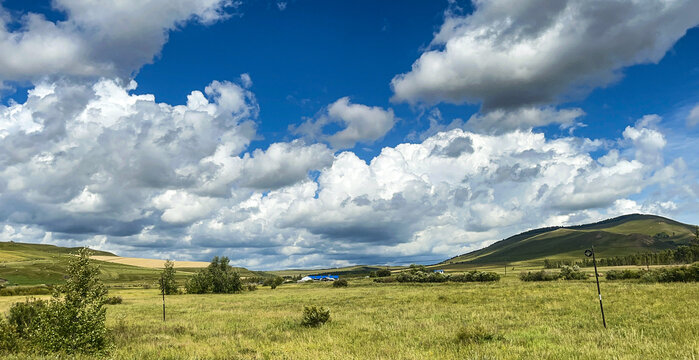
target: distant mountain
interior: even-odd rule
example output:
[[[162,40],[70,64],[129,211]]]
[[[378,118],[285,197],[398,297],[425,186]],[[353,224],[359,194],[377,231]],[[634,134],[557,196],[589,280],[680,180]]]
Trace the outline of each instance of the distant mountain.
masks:
[[[584,250],[593,245],[599,258],[659,251],[687,244],[694,238],[695,226],[682,223],[656,215],[630,214],[590,224],[564,227],[549,227],[527,231],[497,242],[485,248],[451,258],[439,264],[497,264],[521,262],[541,263],[545,259],[557,260],[566,259],[582,259]]]

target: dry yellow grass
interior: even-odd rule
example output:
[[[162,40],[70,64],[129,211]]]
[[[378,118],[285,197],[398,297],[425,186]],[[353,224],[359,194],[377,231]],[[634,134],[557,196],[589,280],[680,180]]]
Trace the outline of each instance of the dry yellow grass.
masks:
[[[135,258],[130,257],[108,256],[93,256],[90,258],[97,260],[107,262],[141,267],[150,268],[163,268],[164,266],[165,260],[157,259]],[[174,268],[204,268],[208,266],[210,262],[188,261],[174,261]]]

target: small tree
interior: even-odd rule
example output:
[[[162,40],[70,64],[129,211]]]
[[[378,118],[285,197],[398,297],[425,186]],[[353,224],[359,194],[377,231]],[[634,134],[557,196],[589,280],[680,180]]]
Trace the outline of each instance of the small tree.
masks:
[[[53,299],[39,317],[37,327],[34,332],[33,339],[36,345],[46,351],[63,351],[67,353],[81,352],[86,353],[94,353],[104,350],[107,345],[107,330],[105,325],[106,309],[104,305],[106,299],[107,291],[99,278],[99,268],[91,265],[90,250],[83,247],[70,261],[68,269],[68,278],[65,285],[61,286]]]
[[[263,284],[265,286],[269,286],[272,288],[270,289],[275,289],[284,282],[284,279],[283,278],[278,276],[274,276],[274,277],[266,279]]]
[[[175,275],[174,262],[167,260],[164,265],[164,269],[159,280],[160,291],[166,295],[170,295],[178,293],[178,288],[175,279]]]

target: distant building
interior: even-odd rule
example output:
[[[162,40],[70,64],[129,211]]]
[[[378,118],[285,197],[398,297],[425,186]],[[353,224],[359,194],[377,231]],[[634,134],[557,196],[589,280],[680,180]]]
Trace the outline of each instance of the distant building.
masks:
[[[310,275],[309,277],[314,280],[319,281],[334,281],[339,279],[339,276],[337,275]]]
[[[319,281],[334,281],[339,279],[339,275],[309,275],[311,276],[306,276],[299,280],[298,281],[298,282]]]
[[[444,270],[440,269],[436,269],[438,270],[433,270],[434,273],[439,273],[443,274],[444,272]]]

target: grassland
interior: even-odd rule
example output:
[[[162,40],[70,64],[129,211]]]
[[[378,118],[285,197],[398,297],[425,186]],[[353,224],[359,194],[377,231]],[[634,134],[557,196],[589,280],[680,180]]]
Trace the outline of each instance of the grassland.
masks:
[[[7,280],[10,284],[17,285],[59,284],[63,282],[69,260],[79,248],[67,248],[41,244],[29,244],[9,242],[0,242],[0,279]],[[101,272],[100,279],[110,286],[156,286],[165,260],[161,260],[119,257],[111,253],[99,251],[94,251],[94,263],[100,267]],[[209,263],[186,262],[176,262],[177,268],[177,278],[182,281]],[[250,276],[259,276],[264,274],[243,268],[235,268],[243,277]]]
[[[670,219],[651,215],[631,214],[593,224],[567,227],[541,228],[518,234],[479,250],[454,257],[439,264],[440,266],[458,264],[477,266],[497,264],[512,264],[526,266],[531,265],[540,266],[545,259],[558,260],[582,260],[584,250],[594,245],[597,250],[598,257],[611,257],[658,251],[677,247],[679,245],[689,243],[694,237],[695,226],[680,223]],[[657,239],[653,236],[660,233],[667,233],[668,239]]]
[[[167,297],[168,321],[162,323],[161,300],[157,290],[131,289],[111,289],[110,294],[124,297],[124,304],[108,307],[108,325],[113,331],[114,347],[108,357],[116,359],[640,359],[695,359],[699,357],[699,283],[645,284],[623,281],[601,283],[609,329],[602,329],[594,281],[559,281],[544,283],[522,283],[512,273],[496,284],[375,284],[366,279],[351,280],[348,288],[337,289],[326,283],[304,284],[286,284],[274,290],[263,288],[257,291],[230,295],[180,295]],[[307,328],[299,325],[303,305],[320,305],[331,309],[331,321],[320,328]],[[0,301],[0,312],[4,312],[21,297],[2,297]],[[33,355],[19,354],[7,359],[41,358]]]

